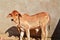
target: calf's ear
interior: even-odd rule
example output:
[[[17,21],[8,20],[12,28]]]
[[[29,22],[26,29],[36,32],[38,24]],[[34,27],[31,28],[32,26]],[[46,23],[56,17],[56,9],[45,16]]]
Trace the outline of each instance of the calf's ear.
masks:
[[[23,16],[21,14],[17,14],[21,17]]]
[[[7,18],[12,17],[12,15],[10,14],[8,14]]]
[[[12,17],[12,14],[10,14],[8,15]]]

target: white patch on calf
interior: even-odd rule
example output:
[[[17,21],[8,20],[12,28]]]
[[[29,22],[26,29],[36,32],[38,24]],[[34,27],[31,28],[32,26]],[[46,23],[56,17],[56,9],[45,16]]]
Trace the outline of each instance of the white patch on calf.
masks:
[[[19,28],[21,29],[20,36],[20,40],[22,40],[22,39],[24,35],[24,29],[23,28]]]
[[[22,40],[23,36],[24,36],[24,32],[22,31],[21,30],[20,40]]]
[[[36,30],[36,34],[39,30],[39,29],[34,29]]]
[[[25,32],[21,31],[21,37],[23,37],[24,33]]]

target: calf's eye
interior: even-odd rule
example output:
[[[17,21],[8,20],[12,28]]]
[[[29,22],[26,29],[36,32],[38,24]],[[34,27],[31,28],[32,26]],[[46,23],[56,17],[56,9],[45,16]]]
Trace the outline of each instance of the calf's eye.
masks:
[[[12,18],[11,21],[14,21]]]

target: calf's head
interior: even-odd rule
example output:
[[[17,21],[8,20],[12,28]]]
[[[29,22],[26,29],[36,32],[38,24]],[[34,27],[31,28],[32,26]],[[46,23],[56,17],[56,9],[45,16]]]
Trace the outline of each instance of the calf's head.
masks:
[[[12,19],[10,20],[13,21],[16,23],[20,22],[19,21],[19,18],[23,16],[16,10],[14,10],[10,13],[9,13],[7,17]]]

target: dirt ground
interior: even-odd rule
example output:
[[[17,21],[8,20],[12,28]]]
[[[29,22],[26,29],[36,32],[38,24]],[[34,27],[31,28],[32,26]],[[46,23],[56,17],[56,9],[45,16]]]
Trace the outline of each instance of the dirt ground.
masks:
[[[18,37],[13,37],[15,36],[9,37],[8,36],[9,34],[8,33],[6,34],[2,33],[4,34],[0,34],[0,40],[18,40]],[[31,38],[29,39],[31,40],[35,40],[37,39]],[[27,40],[27,38],[24,39],[23,37],[23,40]],[[39,38],[36,40],[41,40]],[[49,37],[48,40],[51,40]]]
[[[13,37],[12,35],[12,37],[8,37],[9,34],[0,34],[0,40],[18,40],[18,38],[17,37]]]

